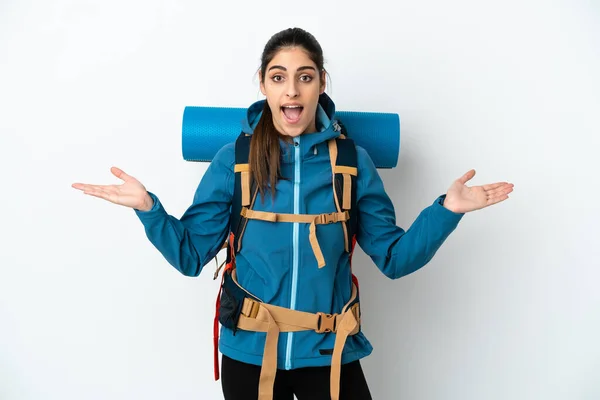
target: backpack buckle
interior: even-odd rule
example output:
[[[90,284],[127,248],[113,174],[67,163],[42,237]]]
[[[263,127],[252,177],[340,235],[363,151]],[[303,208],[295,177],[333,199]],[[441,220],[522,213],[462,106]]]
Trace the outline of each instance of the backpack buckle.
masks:
[[[318,312],[317,327],[318,328],[314,330],[318,333],[323,333],[336,332],[337,328],[337,314],[330,314]]]
[[[247,297],[246,297],[243,302],[242,308],[240,313],[249,318],[255,319],[257,316],[260,308],[260,304],[257,302]]]
[[[334,131],[339,132],[342,130],[342,129],[338,121],[336,120],[334,120],[332,124],[334,128]]]
[[[338,214],[335,212],[327,214],[320,214],[318,217],[317,223],[320,224],[329,224],[336,223],[340,221]]]

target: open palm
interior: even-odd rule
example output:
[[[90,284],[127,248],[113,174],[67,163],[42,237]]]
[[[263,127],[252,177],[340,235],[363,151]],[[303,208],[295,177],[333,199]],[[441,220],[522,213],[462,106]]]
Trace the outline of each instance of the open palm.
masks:
[[[112,167],[111,171],[117,178],[121,179],[125,182],[120,185],[98,185],[79,183],[72,184],[73,188],[83,191],[85,194],[104,199],[113,203],[141,210],[149,210],[152,206],[152,200],[149,196],[146,189],[143,184],[117,167]]]
[[[508,194],[512,192],[514,185],[506,182],[500,182],[478,186],[467,187],[466,183],[475,176],[475,170],[471,169],[460,178],[454,181],[448,190],[444,202],[444,206],[450,210],[459,213],[464,213],[484,208],[508,199]]]

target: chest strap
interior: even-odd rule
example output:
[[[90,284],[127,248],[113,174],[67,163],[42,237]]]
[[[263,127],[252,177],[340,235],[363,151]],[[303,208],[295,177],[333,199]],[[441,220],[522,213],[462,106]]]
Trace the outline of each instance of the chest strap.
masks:
[[[274,383],[277,369],[277,349],[279,333],[313,330],[318,333],[332,333],[336,334],[332,358],[330,377],[330,395],[332,400],[339,400],[341,364],[342,353],[347,337],[358,333],[360,325],[360,309],[357,301],[358,289],[353,282],[351,298],[342,309],[341,314],[309,313],[276,306],[245,298],[237,325],[240,329],[257,332],[266,332],[266,337],[259,383],[259,395],[258,400],[272,400]],[[237,283],[235,269],[232,273],[233,281]]]
[[[241,211],[241,216],[247,219],[262,220],[260,221],[273,222],[310,223],[309,232],[309,240],[319,268],[325,267],[325,262],[316,234],[316,225],[328,224],[348,221],[350,216],[348,211],[314,215],[312,214],[291,214],[266,212],[253,210],[243,207]]]
[[[325,261],[316,236],[316,225],[322,224],[341,223],[344,236],[344,247],[346,252],[352,252],[353,248],[350,242],[354,233],[351,214],[353,195],[353,181],[357,176],[357,166],[337,165],[338,153],[337,139],[329,139],[328,148],[332,174],[332,183],[334,203],[337,212],[326,214],[313,215],[301,214],[280,214],[265,212],[260,212],[252,210],[258,189],[254,190],[254,196],[251,196],[252,186],[252,181],[248,155],[249,149],[249,137],[241,136],[236,143],[236,162],[234,170],[241,194],[239,198],[240,214],[234,206],[233,220],[241,222],[242,228],[240,233],[238,223],[233,224],[236,233],[240,234],[236,236],[236,251],[240,251],[242,238],[247,220],[254,219],[270,222],[295,222],[311,224],[309,238],[314,255],[320,268],[325,267]],[[347,146],[343,146],[345,150],[342,154],[346,155],[349,152]],[[340,198],[338,199],[338,187],[344,188],[339,193]],[[343,162],[349,162],[345,157]],[[356,159],[355,154],[351,159]],[[357,210],[353,210],[355,215]]]

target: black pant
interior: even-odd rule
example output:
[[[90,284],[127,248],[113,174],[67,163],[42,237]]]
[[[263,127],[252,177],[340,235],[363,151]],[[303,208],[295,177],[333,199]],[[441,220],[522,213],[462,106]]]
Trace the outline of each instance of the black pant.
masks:
[[[293,400],[295,395],[298,400],[330,400],[330,367],[309,367],[292,370],[277,370],[274,386],[274,400]],[[240,362],[223,355],[221,380],[225,400],[253,400],[258,398],[258,387],[261,367]],[[359,361],[342,365],[340,381],[340,400],[372,400],[370,392]]]

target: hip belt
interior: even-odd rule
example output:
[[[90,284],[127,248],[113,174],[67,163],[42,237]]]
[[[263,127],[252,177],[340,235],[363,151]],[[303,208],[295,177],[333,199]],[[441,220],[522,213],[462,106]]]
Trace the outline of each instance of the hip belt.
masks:
[[[321,312],[310,313],[272,305],[263,302],[240,286],[236,278],[236,269],[224,272],[219,314],[218,319],[222,325],[234,331],[238,329],[257,332],[265,332],[266,336],[259,385],[259,400],[272,400],[275,377],[277,370],[277,353],[279,333],[285,332],[314,331],[321,334],[332,333],[336,335],[331,364],[330,387],[331,400],[339,400],[341,364],[342,353],[347,337],[358,333],[360,329],[360,310],[357,285],[353,280],[351,297],[339,314],[330,314]]]

